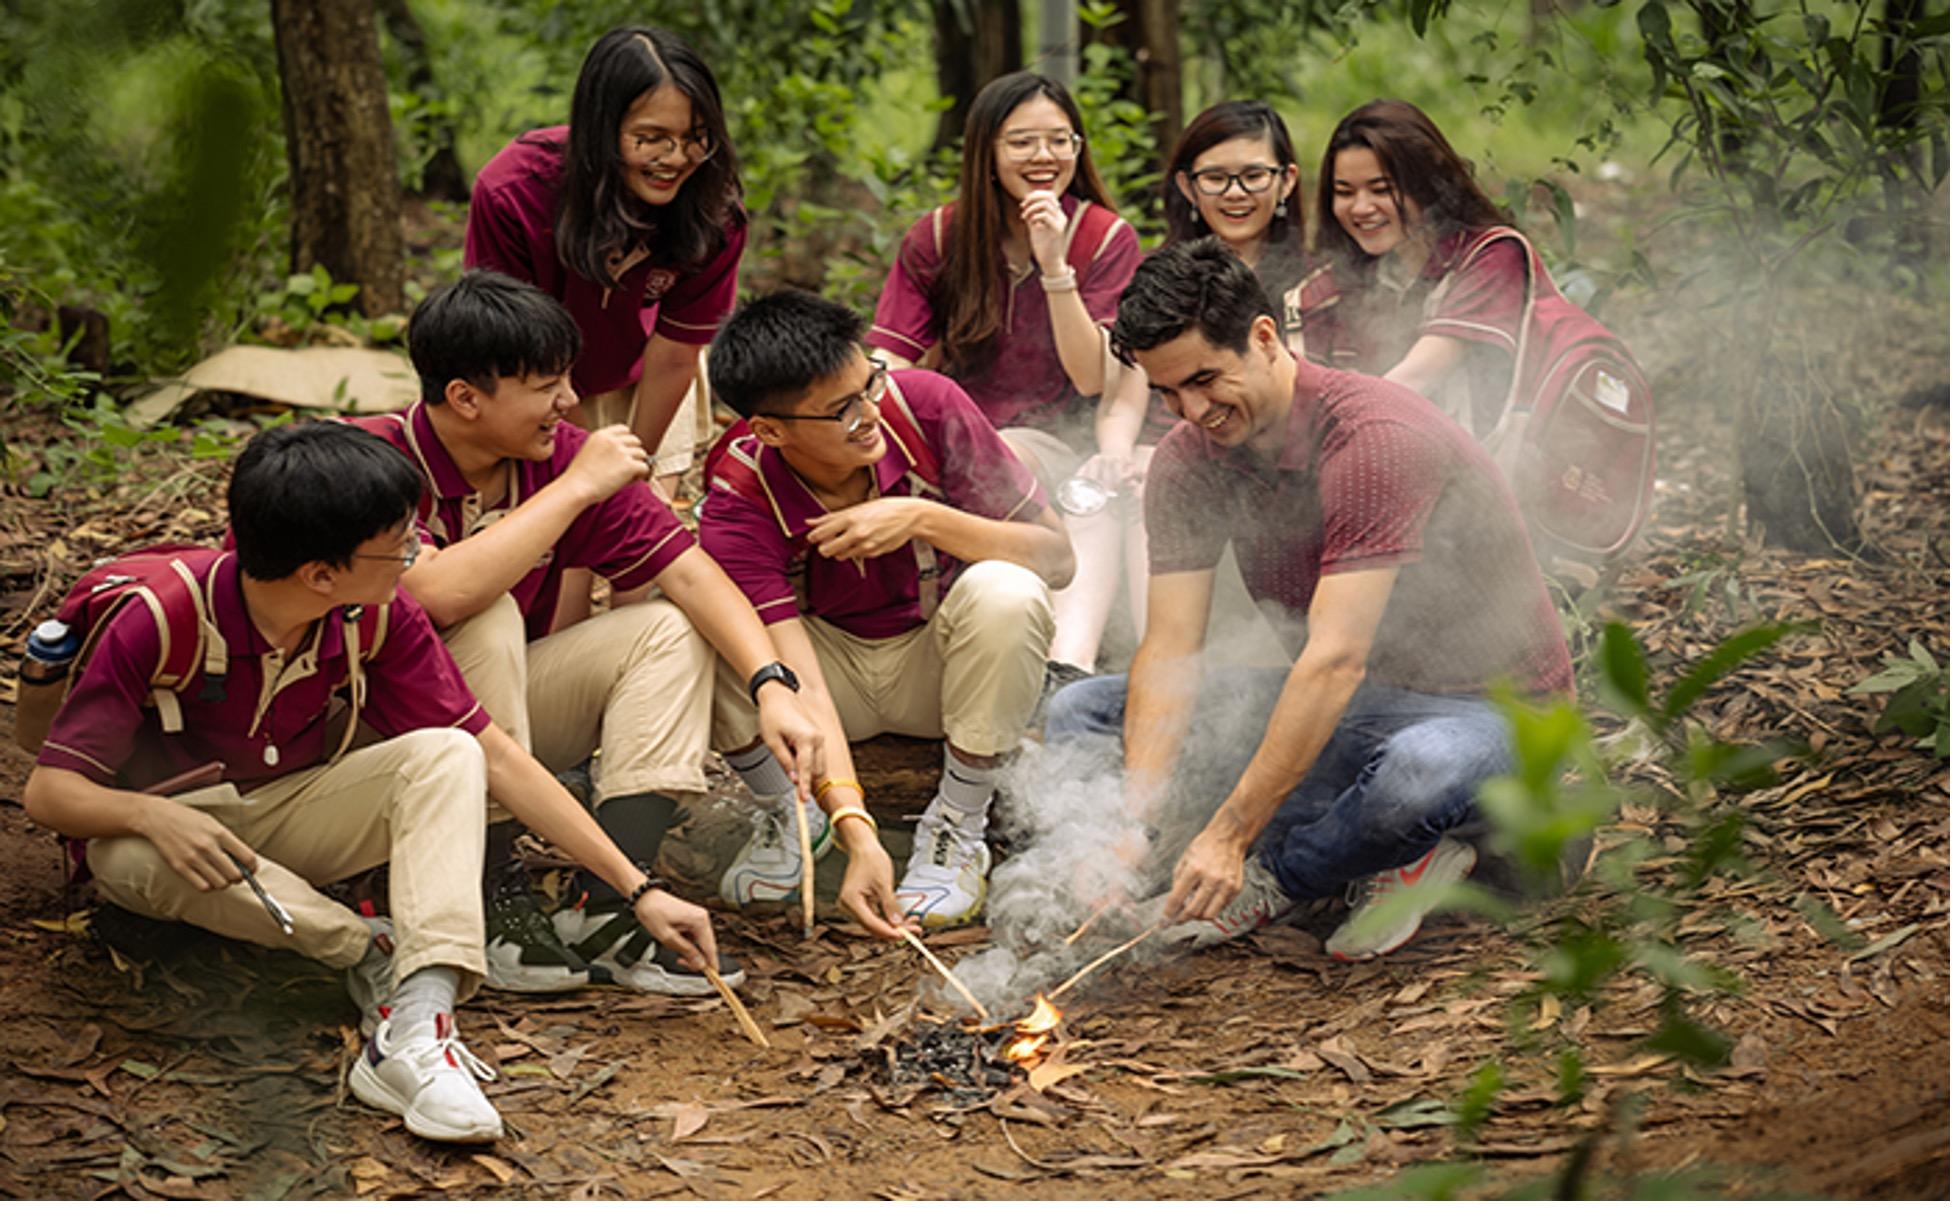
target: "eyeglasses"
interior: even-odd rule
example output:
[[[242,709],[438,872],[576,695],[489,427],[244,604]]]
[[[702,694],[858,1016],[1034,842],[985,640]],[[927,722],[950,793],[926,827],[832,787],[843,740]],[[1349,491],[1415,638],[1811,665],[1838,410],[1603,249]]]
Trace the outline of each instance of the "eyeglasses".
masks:
[[[411,526],[407,532],[402,550],[398,553],[390,554],[367,554],[355,553],[351,555],[354,559],[376,560],[398,562],[404,571],[412,568],[422,549],[422,543],[416,530]]]
[[[869,405],[881,402],[888,385],[888,369],[884,363],[873,359],[871,372],[864,388],[831,405],[835,408],[826,414],[804,415],[762,412],[756,414],[783,421],[818,421],[839,423],[844,439],[854,437],[876,421],[867,412]]]
[[[1018,162],[1032,159],[1044,149],[1057,159],[1071,159],[1077,157],[1083,145],[1082,136],[1076,133],[1050,132],[1046,134],[1030,133],[1015,133],[1004,136],[997,140],[1008,161]]]
[[[654,135],[634,133],[625,134],[623,141],[627,158],[636,162],[656,162],[666,160],[678,149],[689,162],[698,164],[710,158],[718,148],[712,135],[704,130],[695,130],[682,138],[669,134]]]
[[[1270,189],[1281,173],[1278,167],[1270,165],[1251,165],[1238,172],[1231,172],[1221,168],[1206,169],[1189,175],[1197,192],[1206,196],[1221,196],[1227,193],[1233,184],[1238,184],[1246,194],[1260,194]]]

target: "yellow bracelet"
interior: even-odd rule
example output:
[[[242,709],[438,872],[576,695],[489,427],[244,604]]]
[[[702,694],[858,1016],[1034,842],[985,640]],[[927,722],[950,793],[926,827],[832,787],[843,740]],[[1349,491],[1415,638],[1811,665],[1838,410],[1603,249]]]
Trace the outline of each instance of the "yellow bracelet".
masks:
[[[879,831],[875,818],[861,805],[847,805],[838,808],[829,814],[829,820],[832,827],[846,818],[855,818],[863,820],[870,828],[874,836]]]
[[[820,806],[826,793],[832,788],[849,787],[856,789],[860,798],[865,795],[861,784],[853,779],[827,778],[818,782],[813,789],[812,797]]]

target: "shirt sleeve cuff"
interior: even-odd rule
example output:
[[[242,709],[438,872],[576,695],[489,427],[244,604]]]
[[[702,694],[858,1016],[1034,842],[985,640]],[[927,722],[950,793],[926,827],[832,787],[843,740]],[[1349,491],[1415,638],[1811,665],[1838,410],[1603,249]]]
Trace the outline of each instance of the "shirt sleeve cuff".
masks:
[[[923,357],[929,349],[929,345],[923,344],[907,336],[883,327],[872,326],[865,340],[869,345],[895,353],[915,362]]]

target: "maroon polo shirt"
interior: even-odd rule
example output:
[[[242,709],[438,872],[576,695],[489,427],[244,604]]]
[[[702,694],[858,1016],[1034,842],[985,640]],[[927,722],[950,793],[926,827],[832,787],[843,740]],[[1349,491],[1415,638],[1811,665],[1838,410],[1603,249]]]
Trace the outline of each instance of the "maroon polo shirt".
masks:
[[[1157,447],[1144,495],[1153,575],[1215,569],[1227,544],[1233,547],[1246,587],[1296,656],[1304,646],[1306,617],[1322,576],[1392,566],[1400,570],[1372,645],[1367,674],[1392,686],[1429,693],[1480,694],[1498,677],[1507,677],[1524,691],[1547,694],[1573,691],[1572,669],[1559,621],[1533,557],[1523,518],[1499,471],[1474,438],[1415,393],[1383,380],[1301,363],[1282,449],[1274,463],[1210,442],[1194,424],[1182,423]]]
[[[818,555],[805,537],[809,527],[828,512],[778,452],[748,435],[729,446],[729,454],[756,470],[760,484],[756,495],[744,495],[718,474],[710,484],[700,521],[700,543],[742,589],[766,625],[807,613],[866,640],[902,635],[920,624],[918,560],[909,543],[878,558],[840,561]],[[956,383],[932,371],[904,370],[892,373],[886,408],[906,403],[939,466],[937,483],[930,483],[885,419],[886,454],[873,466],[874,496],[915,496],[935,499],[951,507],[991,519],[1033,522],[1046,506],[1046,499],[1031,475]],[[964,565],[944,551],[935,551],[941,599]]]
[[[317,622],[290,661],[276,653],[248,616],[234,554],[209,549],[181,555],[201,583],[210,581],[212,617],[228,648],[223,700],[201,700],[206,681],[201,669],[176,696],[184,718],[181,732],[165,734],[148,700],[162,640],[152,613],[138,606],[123,607],[109,623],[53,723],[37,762],[79,773],[105,785],[127,769],[131,783],[146,784],[219,760],[226,766],[226,779],[244,789],[321,764],[326,755],[328,704],[336,695],[345,700],[349,668],[342,624],[336,612]],[[398,591],[389,607],[387,629],[379,652],[360,660],[367,691],[358,719],[389,738],[420,729],[456,727],[475,735],[490,723],[420,606]]]
[[[616,590],[629,591],[650,582],[695,541],[671,511],[643,481],[630,483],[604,501],[581,512],[542,559],[510,590],[525,618],[527,635],[533,641],[549,634],[566,568],[589,568],[609,580]],[[555,449],[547,460],[506,459],[507,480],[503,497],[489,506],[456,466],[429,418],[430,403],[418,402],[404,412],[347,421],[381,436],[409,456],[423,475],[424,493],[416,509],[422,540],[442,549],[479,531],[535,495],[569,468],[589,434],[566,421],[554,427]]]
[[[1034,266],[1015,278],[1001,253],[998,268],[1006,308],[990,364],[957,381],[994,427],[1025,426],[1048,429],[1085,420],[1073,413],[1080,398],[1062,366],[1053,335],[1047,296]],[[947,244],[954,233],[952,205],[945,205],[919,219],[906,234],[881,293],[867,342],[918,363],[943,335],[943,319],[934,312],[929,295],[947,256]],[[1135,229],[1118,217],[1110,225],[1085,271],[1077,270],[1077,288],[1090,316],[1103,327],[1113,322],[1121,296],[1141,259]],[[1060,201],[1072,233],[1076,211],[1095,204],[1065,194]]]
[[[746,217],[737,205],[731,212],[720,249],[697,267],[656,264],[641,253],[622,273],[616,289],[586,279],[560,262],[555,245],[555,224],[562,182],[566,126],[533,130],[510,143],[484,166],[474,182],[465,235],[465,266],[490,268],[536,285],[568,308],[582,334],[583,346],[571,378],[580,396],[601,394],[636,383],[649,335],[658,334],[680,343],[706,345],[736,303],[736,269],[746,243]]]

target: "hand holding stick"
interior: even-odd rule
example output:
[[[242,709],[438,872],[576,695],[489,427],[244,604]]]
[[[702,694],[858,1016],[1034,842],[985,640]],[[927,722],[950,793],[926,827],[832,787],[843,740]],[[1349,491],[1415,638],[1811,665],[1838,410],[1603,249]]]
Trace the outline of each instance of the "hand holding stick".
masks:
[[[749,1039],[763,1049],[771,1049],[771,1045],[750,1014],[716,970],[709,966],[702,972],[723,998],[735,1017],[740,1028]]]
[[[1092,961],[1070,977],[1048,995],[1050,1000],[1058,998],[1096,969],[1118,956],[1137,946],[1160,930],[1165,925],[1163,921],[1158,921],[1143,932]]]
[[[982,1022],[988,1018],[988,1012],[972,992],[954,976],[950,969],[913,933],[906,928],[901,933],[905,941],[914,947],[947,982],[956,991],[977,1011]]]

